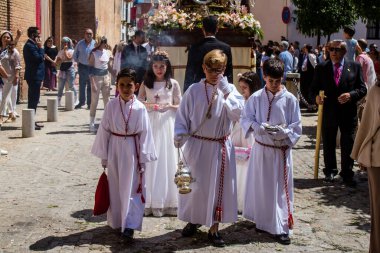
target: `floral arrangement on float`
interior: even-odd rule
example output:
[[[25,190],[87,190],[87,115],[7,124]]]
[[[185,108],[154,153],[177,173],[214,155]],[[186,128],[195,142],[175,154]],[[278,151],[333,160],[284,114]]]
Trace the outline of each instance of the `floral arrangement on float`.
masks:
[[[241,4],[241,0],[230,0],[229,2],[225,0],[217,0],[213,2],[215,0],[189,0],[173,2],[169,0],[160,0],[157,8],[147,16],[148,29],[153,33],[159,33],[162,31],[167,31],[172,29],[190,31],[197,28],[202,28],[202,17],[209,15],[214,15],[218,16],[219,24],[219,29],[228,29],[238,33],[246,35],[250,37],[257,36],[258,38],[262,38],[263,34],[260,23],[259,21],[255,19],[253,14],[249,12],[247,6]],[[254,4],[253,0],[251,0],[250,5],[252,8]],[[197,4],[189,4],[189,1],[192,1]]]

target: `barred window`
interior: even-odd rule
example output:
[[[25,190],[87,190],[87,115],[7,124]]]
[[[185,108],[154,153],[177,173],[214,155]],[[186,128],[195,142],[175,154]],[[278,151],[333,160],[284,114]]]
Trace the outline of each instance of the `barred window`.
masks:
[[[367,39],[380,39],[380,20],[369,20],[367,24]]]

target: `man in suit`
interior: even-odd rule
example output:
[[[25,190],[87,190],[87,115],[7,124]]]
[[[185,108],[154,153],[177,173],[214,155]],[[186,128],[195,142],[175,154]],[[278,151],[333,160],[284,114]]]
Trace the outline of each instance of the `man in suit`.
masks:
[[[23,48],[23,54],[25,65],[25,73],[24,78],[28,85],[28,108],[36,110],[39,102],[40,96],[40,89],[41,83],[44,78],[44,69],[45,71],[44,62],[44,50],[42,47],[42,42],[40,38],[40,33],[38,27],[29,27],[27,31],[28,39]],[[44,126],[35,122],[35,130],[39,130]]]
[[[367,91],[363,78],[360,64],[343,57],[347,51],[347,47],[346,43],[340,40],[335,40],[330,43],[329,49],[330,55],[330,59],[320,64],[316,67],[310,94],[312,98],[316,98],[316,103],[324,105],[323,112],[322,135],[325,167],[323,171],[328,182],[334,181],[334,176],[338,174],[336,158],[336,138],[338,127],[341,133],[340,143],[341,147],[341,172],[339,173],[343,180],[343,183],[350,187],[355,187],[357,182],[353,179],[354,174],[352,170],[353,166],[353,161],[350,156],[352,149],[354,140],[355,130],[357,126],[357,102],[366,95]],[[320,90],[324,90],[325,94],[325,99],[318,95]]]
[[[227,58],[227,62],[226,69],[224,73],[226,77],[227,76],[229,83],[233,83],[233,73],[232,58],[231,49],[229,45],[223,42],[218,40],[215,36],[218,30],[218,21],[216,16],[209,16],[204,18],[202,22],[203,26],[202,30],[204,35],[204,39],[202,41],[191,46],[189,50],[184,83],[184,92],[188,89],[191,84],[198,82],[203,78],[206,78],[202,68],[203,59],[206,54],[211,51],[215,49],[220,49],[226,54]]]
[[[141,31],[142,30],[137,30],[131,43],[125,46],[121,54],[121,69],[128,67],[134,69],[136,72],[136,79],[137,91],[139,86],[143,80],[148,64],[148,54],[146,48],[141,45],[145,42],[145,32]]]

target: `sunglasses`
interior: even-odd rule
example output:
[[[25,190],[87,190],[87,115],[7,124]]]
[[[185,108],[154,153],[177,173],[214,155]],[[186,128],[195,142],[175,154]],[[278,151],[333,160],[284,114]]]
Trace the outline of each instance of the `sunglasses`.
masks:
[[[334,51],[338,53],[342,51],[342,49],[341,48],[337,48],[336,46],[336,48],[330,47],[329,50],[330,52],[334,52]]]
[[[225,71],[225,67],[219,68],[211,68],[206,65],[205,67],[207,72],[210,73],[221,74]]]

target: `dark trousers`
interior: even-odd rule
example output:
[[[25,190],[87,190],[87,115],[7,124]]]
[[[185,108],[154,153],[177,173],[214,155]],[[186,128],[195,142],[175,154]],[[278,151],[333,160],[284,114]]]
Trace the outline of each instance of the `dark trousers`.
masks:
[[[26,81],[28,85],[28,109],[33,109],[36,111],[38,103],[39,103],[40,95],[40,88],[42,80],[26,80]]]
[[[78,63],[79,84],[79,104],[81,105],[85,105],[86,103],[89,107],[91,103],[91,84],[89,78],[89,73],[90,69],[89,66]],[[86,96],[87,98],[87,103],[86,100]]]
[[[325,167],[324,171],[323,171],[325,175],[334,174],[334,175],[338,174],[337,164],[336,157],[336,139],[338,128],[339,127],[341,134],[340,140],[341,152],[341,170],[340,174],[342,178],[347,179],[352,178],[354,174],[352,170],[354,162],[350,156],[353,146],[355,134],[355,130],[357,125],[357,117],[352,117],[341,115],[336,119],[326,119],[330,122],[323,122],[322,131],[323,144],[324,158]]]

